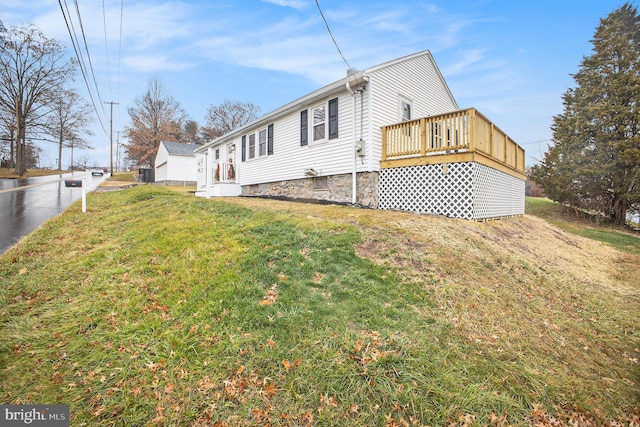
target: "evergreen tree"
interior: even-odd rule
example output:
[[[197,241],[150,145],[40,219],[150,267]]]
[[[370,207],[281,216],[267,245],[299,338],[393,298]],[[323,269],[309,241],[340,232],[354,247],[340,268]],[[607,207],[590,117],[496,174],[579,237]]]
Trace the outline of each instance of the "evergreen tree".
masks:
[[[532,176],[544,189],[546,195],[554,200],[579,208],[597,211],[605,215],[618,224],[624,224],[627,209],[640,207],[640,112],[638,106],[640,99],[640,17],[636,8],[627,3],[602,19],[593,39],[593,54],[582,59],[580,70],[573,77],[577,86],[568,90],[563,96],[564,112],[554,117],[552,128],[554,145],[549,150],[540,164],[533,167]]]

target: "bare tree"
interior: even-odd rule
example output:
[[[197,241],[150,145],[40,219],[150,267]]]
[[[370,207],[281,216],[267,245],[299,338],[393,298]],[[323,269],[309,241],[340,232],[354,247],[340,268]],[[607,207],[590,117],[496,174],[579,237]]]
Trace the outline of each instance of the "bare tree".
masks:
[[[50,103],[51,110],[43,127],[44,131],[55,139],[55,142],[58,146],[58,170],[62,170],[62,154],[63,148],[72,148],[72,153],[71,167],[73,165],[73,148],[90,148],[83,136],[94,135],[87,127],[91,121],[92,108],[90,104],[86,103],[78,93],[74,90],[66,89],[56,94],[56,98]]]
[[[261,110],[260,107],[248,102],[226,100],[221,104],[216,106],[211,105],[205,117],[206,125],[202,127],[202,132],[207,138],[212,140],[236,129],[256,119]]]
[[[0,108],[7,114],[15,116],[16,144],[16,173],[22,177],[27,167],[26,138],[28,124],[32,124],[44,116],[43,110],[55,93],[59,91],[72,79],[75,68],[74,62],[66,57],[62,45],[56,40],[45,37],[39,29],[31,23],[23,27],[12,26],[0,39]]]
[[[131,121],[131,125],[125,128],[124,134],[129,141],[124,147],[129,159],[134,161],[141,165],[151,166],[157,150],[161,141],[180,141],[182,132],[182,124],[186,119],[186,115],[177,101],[167,93],[157,79],[150,79],[147,91],[142,97],[136,99],[134,106],[128,109]]]
[[[0,108],[0,154],[2,158],[1,166],[7,168],[14,167],[15,156],[14,151],[16,137],[15,133],[15,115],[7,113],[7,112]]]

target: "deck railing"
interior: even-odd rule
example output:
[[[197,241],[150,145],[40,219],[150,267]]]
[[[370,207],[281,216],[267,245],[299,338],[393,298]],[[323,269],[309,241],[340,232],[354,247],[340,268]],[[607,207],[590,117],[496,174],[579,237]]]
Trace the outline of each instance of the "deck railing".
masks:
[[[524,150],[484,116],[473,108],[435,116],[426,117],[382,127],[382,161],[460,153],[481,153],[502,164],[523,174],[525,167]]]

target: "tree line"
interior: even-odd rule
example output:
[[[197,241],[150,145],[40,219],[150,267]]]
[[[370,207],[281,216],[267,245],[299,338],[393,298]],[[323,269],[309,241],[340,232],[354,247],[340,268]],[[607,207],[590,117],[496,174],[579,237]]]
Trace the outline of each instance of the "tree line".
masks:
[[[15,169],[16,173],[21,176],[30,168],[36,166],[41,150],[36,142],[56,143],[58,151],[57,169],[61,171],[63,149],[71,147],[71,163],[73,168],[73,149],[91,149],[87,139],[94,134],[90,129],[95,108],[85,101],[72,86],[78,69],[77,60],[66,56],[62,42],[46,36],[33,24],[6,27],[0,20],[0,158],[2,166]],[[190,120],[178,102],[165,90],[157,79],[150,79],[147,90],[143,95],[135,99],[134,103],[128,110],[130,121],[123,134],[128,141],[123,144],[130,163],[141,166],[152,166],[160,141],[169,141],[202,144],[218,137],[257,118],[261,108],[251,103],[227,100],[219,105],[211,105],[205,116],[205,126],[200,126],[195,120]]]
[[[22,177],[28,166],[36,162],[40,150],[34,141],[43,141],[52,142],[58,145],[58,169],[61,169],[63,148],[90,148],[85,138],[92,133],[89,128],[91,108],[70,85],[73,81],[76,70],[76,63],[65,55],[63,45],[56,40],[45,36],[35,25],[5,27],[0,20],[0,151],[3,166],[14,168],[16,173]]]
[[[552,144],[540,163],[531,167],[531,178],[543,188],[545,195],[553,200],[584,211],[602,215],[618,225],[625,225],[627,211],[640,211],[640,102],[640,19],[637,8],[630,3],[626,3],[601,20],[592,41],[594,53],[583,58],[578,72],[572,76],[577,86],[567,90],[563,96],[563,112],[552,119]]]
[[[128,141],[124,146],[129,159],[139,165],[152,167],[160,142],[165,141],[188,143],[200,145],[210,141],[256,119],[260,111],[260,107],[248,102],[226,100],[218,105],[211,105],[206,112],[204,126],[200,126],[198,122],[189,119],[177,100],[166,90],[158,79],[153,78],[149,80],[146,92],[134,100],[134,104],[128,108],[130,123],[125,129],[124,134]]]

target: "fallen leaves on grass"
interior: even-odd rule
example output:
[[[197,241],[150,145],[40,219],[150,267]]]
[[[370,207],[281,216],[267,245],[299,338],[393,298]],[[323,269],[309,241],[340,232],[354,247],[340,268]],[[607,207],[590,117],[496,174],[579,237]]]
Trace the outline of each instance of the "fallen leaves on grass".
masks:
[[[335,407],[339,404],[338,403],[335,395],[330,397],[326,392],[323,396],[322,393],[319,397],[320,399],[320,403],[318,408],[317,409],[318,413],[322,413],[326,406]]]
[[[287,360],[289,359],[286,359],[282,360],[282,363],[288,373],[293,367],[296,367],[300,365],[301,363],[301,359],[295,359],[292,361]]]
[[[395,353],[395,351],[387,351],[380,349],[383,347],[383,343],[381,335],[378,331],[365,332],[366,338],[365,340],[358,339],[354,345],[353,349],[349,353],[349,358],[354,361],[363,374],[366,374],[368,369],[367,365],[372,362],[380,360]]]
[[[263,306],[267,306],[271,305],[277,300],[278,296],[278,286],[277,284],[273,284],[266,294],[259,303],[259,305]]]

